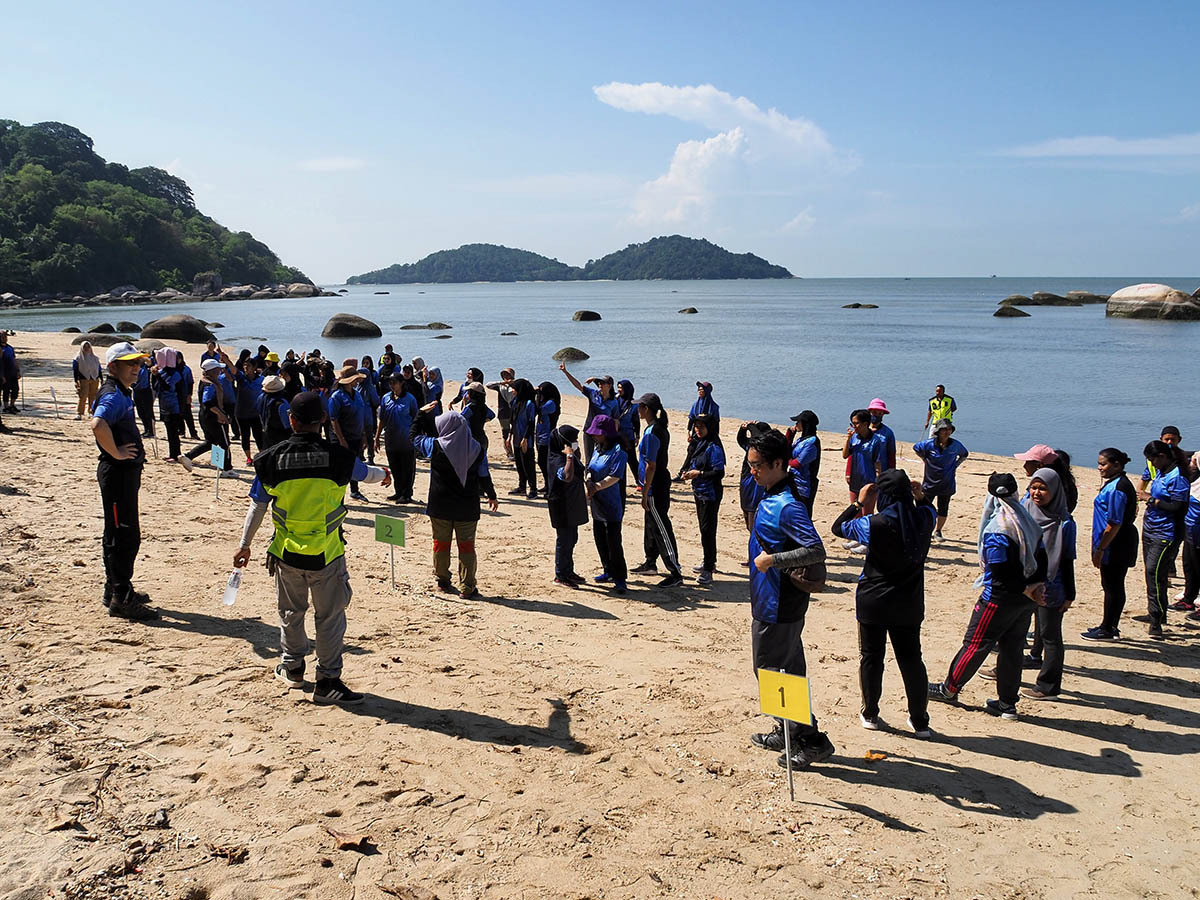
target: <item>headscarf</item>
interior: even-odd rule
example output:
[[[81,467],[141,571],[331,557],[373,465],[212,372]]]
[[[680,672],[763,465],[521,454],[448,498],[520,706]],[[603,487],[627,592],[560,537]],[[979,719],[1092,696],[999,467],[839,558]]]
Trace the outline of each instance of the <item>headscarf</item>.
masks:
[[[716,411],[716,405],[711,396],[712,387],[710,383],[704,382],[697,382],[698,390],[702,392],[691,408],[690,412],[690,416],[694,418],[699,415],[706,414],[714,414]]]
[[[90,380],[100,379],[101,369],[101,364],[99,359],[93,351],[90,341],[83,341],[75,358],[80,377]]]
[[[903,555],[910,563],[919,564],[924,562],[932,529],[932,523],[927,520],[923,523],[918,519],[909,477],[902,469],[888,469],[881,473],[876,481],[878,492],[878,515],[890,521],[895,527],[900,539]]]
[[[468,423],[459,413],[449,410],[436,418],[437,442],[450,462],[461,484],[466,485],[468,470],[481,451],[481,446],[471,433]]]
[[[985,566],[983,546],[985,535],[991,533],[1004,534],[1012,541],[1018,544],[1025,577],[1031,576],[1037,568],[1036,551],[1041,539],[1041,529],[1029,514],[1013,496],[998,497],[990,491],[984,503],[978,534],[978,551],[981,569]],[[982,575],[976,582],[976,587],[981,586],[982,580]]]
[[[557,426],[551,433],[549,448],[551,453],[564,454],[569,453],[569,446],[577,442],[579,438],[579,431],[576,427],[569,425]]]
[[[1039,506],[1028,493],[1022,501],[1023,506],[1040,528],[1048,559],[1047,572],[1047,581],[1051,580],[1058,574],[1061,562],[1062,548],[1062,526],[1070,516],[1064,490],[1059,476],[1052,468],[1044,467],[1038,469],[1030,479],[1030,485],[1034,481],[1041,481],[1050,490],[1050,501],[1044,506]]]
[[[535,402],[538,416],[542,416],[542,406],[548,401],[553,401],[555,406],[554,412],[550,415],[549,424],[552,429],[556,426],[561,412],[562,401],[560,391],[554,383],[546,381],[537,386],[535,393]]]

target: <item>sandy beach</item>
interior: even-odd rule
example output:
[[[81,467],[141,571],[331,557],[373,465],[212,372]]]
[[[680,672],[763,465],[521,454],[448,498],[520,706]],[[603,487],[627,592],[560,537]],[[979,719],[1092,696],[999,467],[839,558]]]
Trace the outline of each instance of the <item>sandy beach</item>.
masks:
[[[625,598],[591,585],[575,591],[553,585],[553,538],[544,503],[505,496],[517,479],[492,422],[491,462],[502,504],[479,523],[479,600],[466,601],[434,591],[428,519],[382,501],[387,490],[365,485],[369,504],[350,504],[347,559],[353,587],[344,678],[368,699],[358,708],[319,707],[270,677],[279,648],[273,584],[262,567],[270,524],[260,531],[235,607],[218,605],[244,520],[250,479],[244,466],[214,494],[214,471],[201,465],[190,475],[149,455],[141,492],[142,545],[134,583],[151,594],[163,620],[143,626],[108,617],[100,601],[102,523],[90,427],[74,420],[70,335],[20,332],[11,338],[25,373],[26,415],[3,417],[15,434],[0,437],[0,681],[0,799],[9,821],[0,840],[0,896],[14,898],[563,898],[1043,898],[1196,896],[1200,872],[1191,843],[1200,797],[1194,774],[1200,743],[1199,626],[1172,612],[1166,641],[1151,641],[1130,617],[1145,611],[1142,566],[1130,571],[1122,642],[1090,644],[1077,635],[1100,621],[1100,577],[1088,563],[1095,457],[1078,459],[1079,599],[1067,615],[1065,693],[1055,701],[1022,700],[1016,724],[984,713],[993,685],[976,677],[964,690],[961,709],[932,704],[933,741],[916,740],[906,729],[902,684],[889,654],[880,733],[860,728],[854,583],[861,566],[828,531],[845,502],[839,434],[823,433],[822,478],[814,518],[829,551],[831,589],[813,599],[804,633],[816,713],[839,751],[829,762],[797,775],[795,803],[773,755],[751,747],[749,733],[767,729],[750,666],[746,539],[736,488],[741,455],[728,420],[722,428],[730,461],[720,522],[718,575],[713,586],[657,591],[635,577]],[[945,541],[929,553],[924,653],[932,680],[942,676],[963,635],[976,594],[976,526],[989,472],[1010,471],[1026,482],[1016,459],[973,455],[962,466]],[[701,557],[690,487],[677,485],[671,512],[686,574]],[[408,544],[396,552],[396,585],[390,583],[388,546],[372,539],[376,512],[407,518]],[[561,383],[565,422],[581,424],[586,406],[547,359],[544,370],[519,375]],[[575,564],[585,576],[600,571],[589,528],[582,531]],[[641,561],[641,515],[632,509],[625,526],[626,557]],[[681,461],[686,415],[673,412],[672,469]],[[897,464],[916,477],[922,465],[902,443]],[[428,468],[419,465],[416,496],[425,496]],[[480,360],[490,378],[503,361]]]

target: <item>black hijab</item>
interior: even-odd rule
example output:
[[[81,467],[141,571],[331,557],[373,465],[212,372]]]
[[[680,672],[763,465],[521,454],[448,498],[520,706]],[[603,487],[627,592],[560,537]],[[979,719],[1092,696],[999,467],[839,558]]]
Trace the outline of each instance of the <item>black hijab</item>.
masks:
[[[921,523],[917,517],[910,480],[904,470],[890,469],[880,474],[877,480],[879,516],[893,523],[900,540],[904,557],[913,564],[923,563],[933,523]]]
[[[566,455],[570,451],[569,446],[579,441],[579,431],[576,427],[568,425],[557,426],[551,433],[549,447],[551,453]]]

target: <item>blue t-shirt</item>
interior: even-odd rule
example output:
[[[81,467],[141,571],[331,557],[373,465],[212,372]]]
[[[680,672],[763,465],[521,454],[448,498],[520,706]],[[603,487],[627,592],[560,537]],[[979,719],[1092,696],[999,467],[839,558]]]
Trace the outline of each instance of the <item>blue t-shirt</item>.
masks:
[[[878,439],[878,435],[874,434],[865,440],[859,438],[857,434],[853,434],[850,441],[850,480],[849,485],[850,489],[856,492],[864,486],[875,482],[877,477],[876,470],[876,463],[880,460],[883,447],[883,441]]]
[[[645,474],[647,465],[650,461],[657,463],[661,444],[660,440],[654,433],[654,426],[650,425],[644,431],[638,446],[638,481],[645,486]],[[656,478],[661,478],[663,473],[656,469]],[[650,485],[646,485],[645,489],[650,491]]]
[[[819,459],[819,441],[814,435],[806,438],[798,438],[794,441],[791,456],[796,465],[790,467],[790,475],[797,490],[803,497],[811,499],[814,495],[816,486],[813,482],[812,473],[813,463]]]
[[[897,444],[894,431],[881,421],[875,427],[875,438],[880,445],[878,458],[882,469],[895,468]]]
[[[695,498],[704,501],[716,501],[716,488],[723,477],[726,461],[722,446],[714,442],[707,442],[707,446],[701,451],[692,455],[689,468],[700,470],[703,474],[693,479],[691,483]]]
[[[1173,541],[1182,537],[1182,515],[1175,513],[1168,513],[1158,510],[1150,502],[1145,507],[1143,532],[1144,536],[1161,541]],[[1189,501],[1190,484],[1176,466],[1167,472],[1158,474],[1150,484],[1149,493],[1152,498],[1170,501]]]
[[[1073,519],[1067,518],[1060,527],[1061,554],[1059,571],[1052,578],[1048,578],[1045,584],[1046,591],[1045,602],[1047,607],[1055,609],[1062,606],[1066,599],[1062,575],[1062,566],[1069,560],[1076,560],[1077,527]]]
[[[1101,488],[1094,500],[1092,531],[1092,548],[1093,552],[1097,549],[1106,527],[1111,524],[1120,527],[1124,521],[1128,503],[1126,494],[1117,488],[1121,480],[1118,476],[1110,480]],[[1112,548],[1111,543],[1102,556],[1102,562],[1108,563]]]
[[[259,374],[251,378],[241,371],[235,371],[234,376],[237,392],[235,407],[236,418],[243,419],[254,418],[257,407],[257,401],[262,392],[263,375]]]
[[[589,423],[596,415],[603,414],[615,419],[617,418],[617,410],[619,399],[615,394],[607,400],[603,399],[601,390],[597,388],[588,388],[585,392],[590,404],[587,419]]]
[[[627,454],[619,445],[615,444],[606,451],[595,450],[587,466],[588,480],[598,483],[606,478],[614,476],[622,479],[627,463]],[[595,520],[613,523],[622,521],[624,512],[624,504],[621,494],[621,486],[619,482],[596,493],[591,502],[592,513]]]
[[[786,486],[765,495],[758,505],[749,539],[748,553],[751,593],[751,610],[754,620],[773,624],[779,621],[782,571],[772,566],[764,573],[758,571],[753,562],[760,552],[772,553],[799,547],[823,546],[805,507]]]
[[[146,365],[142,365],[139,371],[138,377],[133,390],[142,391],[151,390],[151,373],[150,368]]]
[[[526,400],[523,404],[518,403],[513,409],[512,429],[513,439],[519,445],[520,441],[530,438],[534,430],[536,422],[536,416],[534,402]]]
[[[557,411],[557,404],[552,400],[546,400],[541,406],[538,412],[536,427],[536,445],[541,446],[548,446],[552,429],[551,422],[554,415]]]
[[[999,532],[986,533],[983,542],[983,555],[984,570],[982,576],[982,590],[980,598],[981,602],[994,602],[995,577],[994,569],[1004,565],[1010,561],[1010,554],[1015,554],[1018,548],[1007,535]]]
[[[618,398],[616,408],[616,416],[618,424],[618,434],[632,442],[637,432],[636,425],[638,413],[638,405],[630,401],[625,401]]]
[[[181,414],[180,397],[180,386],[182,382],[182,375],[176,369],[167,369],[159,372],[155,380],[156,393],[158,398],[160,412],[165,415]]]
[[[418,407],[415,398],[411,395],[406,393],[398,397],[389,392],[382,397],[380,408],[380,417],[385,431],[390,435],[408,440],[412,425],[418,414]]]
[[[224,404],[224,408],[227,414],[232,412],[236,406],[236,389],[230,378],[223,372],[218,379],[223,392]]]
[[[939,447],[935,439],[924,440],[914,445],[914,453],[925,461],[922,490],[931,495],[953,495],[956,491],[956,471],[961,462],[969,456],[966,447],[955,439],[951,438],[945,448]]]
[[[339,389],[329,398],[328,414],[331,420],[337,422],[346,441],[362,439],[368,418],[365,401],[360,393],[353,391],[349,392]]]
[[[206,379],[201,384],[199,398],[201,406],[207,406],[216,407],[220,405],[218,392],[219,386]]]

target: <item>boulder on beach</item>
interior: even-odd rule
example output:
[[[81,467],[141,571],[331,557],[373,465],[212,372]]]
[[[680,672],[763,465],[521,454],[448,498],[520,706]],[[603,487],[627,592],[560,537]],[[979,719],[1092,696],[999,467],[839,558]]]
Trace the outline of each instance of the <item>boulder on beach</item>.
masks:
[[[225,288],[218,293],[218,299],[242,299],[249,298],[258,288],[253,285],[240,285],[238,286]]]
[[[79,335],[72,340],[72,345],[78,345],[86,341],[90,342],[94,348],[107,347],[126,341],[133,342],[133,337],[122,334],[101,334],[85,333]]]
[[[597,321],[601,320],[601,315],[595,311],[587,310],[578,310],[573,315],[573,321]]]
[[[450,329],[453,327],[447,323],[439,322],[429,322],[425,327],[431,330],[445,330]]]
[[[842,305],[842,309],[874,309],[879,308],[877,304],[864,303],[858,302]]]
[[[88,329],[88,333],[103,334],[109,334],[113,333],[117,330],[111,323],[100,323]]]
[[[1121,318],[1179,320],[1200,320],[1200,298],[1162,284],[1145,283],[1126,287],[1111,295],[1106,306],[1106,316]]]
[[[69,326],[63,329],[62,328],[62,333],[72,333],[77,334],[81,333],[81,329],[77,327],[73,326]]]
[[[129,321],[120,321],[115,325],[115,330],[126,333],[133,333],[142,331],[141,326]]]
[[[192,316],[184,314],[172,314],[150,322],[141,330],[142,337],[198,343],[205,343],[216,338],[204,322]]]
[[[993,317],[1030,317],[1029,313],[1013,305],[1002,305],[993,312]]]
[[[250,294],[249,299],[273,299],[283,296],[282,294],[268,289],[261,289]]]
[[[207,272],[194,275],[192,294],[199,297],[204,297],[218,294],[223,288],[223,281],[219,273],[213,272]]]
[[[572,347],[565,347],[553,354],[552,359],[559,362],[573,362],[586,360],[590,358],[588,354],[578,348]]]
[[[698,309],[694,307],[686,307],[677,311],[680,314],[698,314]]]
[[[362,317],[347,313],[338,313],[331,317],[325,325],[322,331],[322,337],[382,337],[382,332],[378,325]]]
[[[1105,303],[1109,300],[1109,295],[1099,294],[1087,291],[1077,290],[1067,291],[1066,298],[1077,303],[1086,304],[1094,304]]]
[[[152,353],[157,350],[164,348],[166,344],[160,340],[149,338],[144,338],[134,341],[134,346],[140,351],[146,353]]]
[[[318,288],[311,284],[301,283],[292,283],[287,286],[286,290],[288,297],[311,297],[319,295],[320,292]]]

